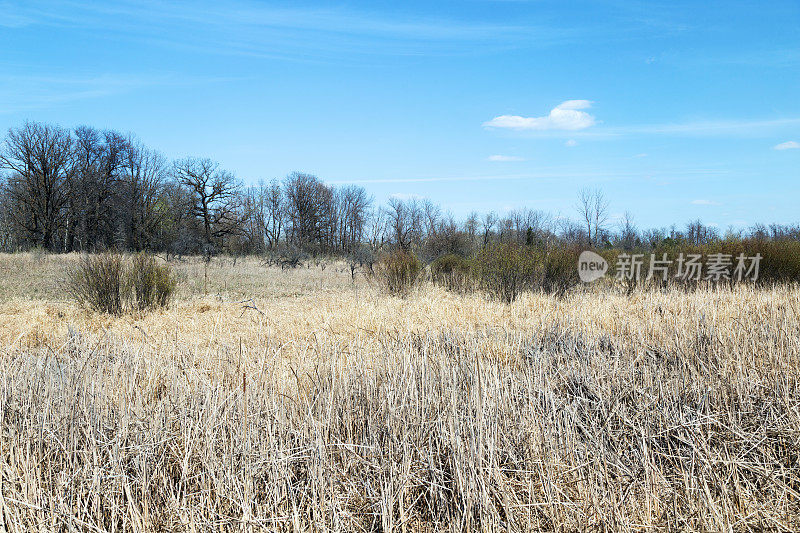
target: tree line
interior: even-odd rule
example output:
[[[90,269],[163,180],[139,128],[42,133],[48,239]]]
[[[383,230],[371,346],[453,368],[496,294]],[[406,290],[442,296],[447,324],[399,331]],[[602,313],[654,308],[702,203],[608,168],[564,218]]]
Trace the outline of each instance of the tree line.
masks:
[[[282,246],[327,253],[350,253],[362,242],[372,201],[363,188],[355,186],[331,187],[309,174],[293,173],[284,179],[248,187],[211,159],[192,157],[171,161],[130,136],[83,126],[70,130],[53,125],[31,122],[9,130],[0,149],[0,168],[3,172],[0,184],[0,248],[11,250],[38,247],[52,252],[93,251],[106,249],[166,251],[178,254],[201,253],[256,253]]]
[[[128,134],[82,126],[70,130],[51,124],[29,122],[8,131],[0,148],[0,249],[7,251],[40,248],[55,252],[94,251],[107,249],[161,251],[174,254],[259,253],[284,250],[356,256],[374,255],[382,249],[395,248],[413,252],[428,261],[449,253],[466,257],[490,244],[509,242],[546,248],[568,244],[629,249],[659,246],[665,242],[684,242],[697,245],[725,238],[717,229],[694,220],[683,228],[639,230],[628,213],[620,221],[610,222],[608,203],[600,190],[582,190],[575,205],[578,221],[531,209],[514,210],[504,215],[472,213],[460,222],[429,200],[391,198],[386,206],[377,206],[362,186],[330,186],[311,174],[295,172],[283,178],[248,186],[210,159],[193,157],[171,161]],[[738,236],[771,240],[800,240],[798,226],[755,226]]]

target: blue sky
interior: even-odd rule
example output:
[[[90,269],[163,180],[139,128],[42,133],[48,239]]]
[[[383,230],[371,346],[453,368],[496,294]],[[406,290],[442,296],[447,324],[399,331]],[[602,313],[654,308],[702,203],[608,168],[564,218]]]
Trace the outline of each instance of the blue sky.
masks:
[[[313,173],[329,183],[360,183],[381,203],[391,195],[429,197],[461,218],[473,209],[482,212],[528,207],[574,217],[577,191],[584,187],[603,189],[615,217],[628,210],[641,227],[669,226],[697,218],[724,228],[762,222],[797,223],[800,194],[800,4],[796,0],[761,2],[569,2],[540,0],[405,2],[156,2],[0,2],[0,129],[4,131],[29,119],[74,126],[82,124],[131,132],[169,157],[210,156],[247,183],[284,176],[294,170]]]

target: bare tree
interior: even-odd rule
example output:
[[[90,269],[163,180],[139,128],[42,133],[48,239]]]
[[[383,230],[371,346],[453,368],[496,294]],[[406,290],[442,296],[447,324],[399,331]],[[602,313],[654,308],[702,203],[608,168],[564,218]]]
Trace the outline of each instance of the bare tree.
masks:
[[[165,194],[164,186],[168,173],[168,164],[163,155],[140,144],[130,142],[124,162],[124,172],[121,184],[124,225],[128,249],[141,250],[154,247],[156,240],[164,222],[169,215],[165,202]]]
[[[59,127],[30,122],[17,129],[10,129],[0,152],[0,167],[9,171],[7,190],[15,223],[22,231],[25,241],[30,244],[39,245],[51,250],[56,248],[59,229],[63,227],[65,210],[69,197],[70,184],[74,175],[73,150],[73,140],[68,130]]]
[[[468,216],[464,222],[464,230],[467,236],[471,250],[476,244],[476,238],[479,225],[479,216],[477,212],[473,211]]]
[[[423,217],[424,233],[425,237],[435,236],[437,232],[441,211],[440,207],[432,202],[431,200],[426,198],[422,204]]]
[[[383,207],[378,207],[371,210],[370,214],[368,215],[367,234],[366,236],[371,249],[375,251],[381,250],[388,240],[388,211]]]
[[[171,178],[164,183],[164,200],[162,205],[165,212],[165,217],[159,228],[159,239],[164,249],[176,254],[195,253],[202,250],[203,244],[202,229],[198,219],[192,214],[193,195],[189,188]]]
[[[559,218],[557,225],[557,229],[561,239],[569,243],[586,243],[589,239],[586,232],[586,228],[572,220],[567,218]]]
[[[290,229],[293,242],[301,248],[311,245],[327,245],[330,241],[331,233],[335,227],[332,222],[334,192],[313,175],[295,172],[289,175],[284,182],[284,187],[287,218],[291,225]]]
[[[484,248],[488,245],[493,229],[497,223],[497,216],[494,212],[490,212],[485,214],[482,221],[482,226],[483,240],[482,245]]]
[[[389,202],[388,218],[392,239],[396,246],[405,251],[411,250],[413,244],[418,244],[421,240],[422,236],[423,212],[417,200],[416,199],[406,200],[402,200],[392,197]]]
[[[9,190],[4,176],[0,175],[0,250],[7,252],[13,251],[15,238],[12,213],[13,207],[9,195]]]
[[[514,223],[510,217],[505,217],[498,220],[497,228],[498,238],[500,242],[516,241],[516,233],[514,230]]]
[[[630,212],[626,211],[619,225],[620,226],[619,245],[626,250],[631,250],[636,247],[639,240],[639,234],[632,215]]]
[[[338,190],[337,195],[339,230],[338,228],[339,248],[344,252],[349,253],[354,251],[358,246],[363,238],[368,211],[372,201],[368,196],[364,188],[355,185],[351,185]]]
[[[542,211],[526,209],[512,210],[503,225],[505,229],[504,231],[512,233],[512,238],[520,244],[533,244],[528,240],[538,239],[543,241],[550,222],[550,216]]]
[[[255,252],[261,252],[265,248],[266,240],[266,207],[267,187],[262,180],[258,185],[246,188],[242,195],[243,211],[249,216],[243,221],[242,228],[242,234],[244,235],[248,251]]]
[[[283,196],[283,191],[278,180],[272,180],[266,190],[266,195],[264,199],[264,231],[267,241],[267,245],[270,249],[276,247],[280,241],[286,219],[286,207]]]
[[[605,225],[608,220],[608,203],[600,189],[591,190],[589,189],[583,189],[579,192],[577,209],[585,225],[588,239],[593,245],[598,245],[600,235],[605,229]]]
[[[431,261],[448,254],[454,254],[464,257],[469,255],[472,250],[473,242],[466,232],[460,230],[458,225],[451,214],[446,214],[437,224],[436,230],[425,238],[422,248],[422,256],[427,261]]]
[[[125,203],[125,198],[120,202],[118,196],[124,165],[131,147],[129,139],[114,131],[100,131],[86,126],[76,127],[74,149],[75,175],[70,192],[68,212],[68,223],[65,237],[66,249],[94,249],[110,246],[115,243],[115,237],[119,228],[118,209],[120,203]]]
[[[190,213],[201,221],[203,239],[206,246],[214,245],[225,236],[240,232],[243,215],[241,209],[241,186],[232,174],[220,169],[218,164],[209,159],[187,158],[174,163],[174,172],[176,180],[190,191],[191,196]]]
[[[700,219],[689,222],[686,227],[686,231],[685,238],[691,243],[697,245],[703,244],[712,240],[718,237],[718,233],[714,228],[704,225]]]

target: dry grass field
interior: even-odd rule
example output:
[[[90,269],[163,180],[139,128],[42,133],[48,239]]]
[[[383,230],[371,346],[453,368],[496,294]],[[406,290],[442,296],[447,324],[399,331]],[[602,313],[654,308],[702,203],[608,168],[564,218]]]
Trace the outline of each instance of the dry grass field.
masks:
[[[478,294],[458,295],[424,283],[405,300],[384,295],[337,263],[285,271],[261,265],[257,259],[216,258],[207,268],[199,258],[173,264],[181,279],[178,298],[168,310],[113,317],[78,309],[62,292],[66,269],[78,256],[0,255],[0,527],[12,531],[698,531],[798,531],[800,525],[800,288],[648,292],[578,291],[562,299],[532,293],[507,306]]]

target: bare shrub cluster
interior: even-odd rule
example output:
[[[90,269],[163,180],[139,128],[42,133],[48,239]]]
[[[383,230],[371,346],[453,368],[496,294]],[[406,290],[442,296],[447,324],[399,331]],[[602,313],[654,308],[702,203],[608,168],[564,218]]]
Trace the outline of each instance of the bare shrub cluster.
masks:
[[[132,258],[128,272],[128,282],[132,290],[136,309],[143,310],[167,307],[177,287],[177,280],[168,265],[159,265],[152,255],[139,253]]]
[[[399,249],[392,252],[386,253],[375,263],[371,272],[371,279],[382,289],[388,293],[397,296],[407,296],[419,280],[422,269],[422,264],[414,253]]]
[[[550,250],[511,243],[502,243],[485,247],[474,257],[472,272],[478,284],[492,295],[504,302],[511,303],[524,291],[539,290],[549,294],[562,296],[579,281],[576,269],[578,252],[572,249],[554,249]]]
[[[69,270],[67,280],[67,291],[80,305],[93,310],[118,316],[128,309],[144,310],[167,307],[173,297],[177,286],[177,280],[168,265],[159,265],[153,256],[142,253],[137,254],[129,259],[120,254],[110,253],[84,255],[75,266]]]
[[[101,254],[90,254],[84,255],[76,266],[68,272],[67,291],[79,304],[87,308],[114,315],[119,315],[123,312],[125,289],[125,271],[123,257],[117,254],[105,253]]]
[[[710,256],[721,254],[728,257],[735,264],[740,255],[747,257],[760,256],[757,284],[768,286],[778,284],[788,284],[800,281],[800,242],[784,239],[770,240],[763,238],[731,239],[698,244],[675,241],[662,242],[651,251],[644,249],[635,249],[626,253],[640,253],[649,261],[651,252],[659,259],[664,257],[671,262],[668,271],[668,279],[675,280],[677,273],[678,257],[680,253],[685,256],[698,255],[706,262]],[[609,259],[612,267],[621,251],[613,249],[601,251],[601,255]],[[703,284],[683,280],[681,284],[695,289]],[[721,283],[733,284],[733,280],[722,279]]]
[[[503,243],[486,247],[475,257],[475,273],[482,287],[497,298],[508,303],[514,301],[521,292],[533,288],[537,265],[535,254],[532,249],[511,243]]]
[[[431,278],[434,283],[452,291],[463,292],[473,287],[472,261],[455,254],[448,254],[434,260],[430,265],[431,273]]]

